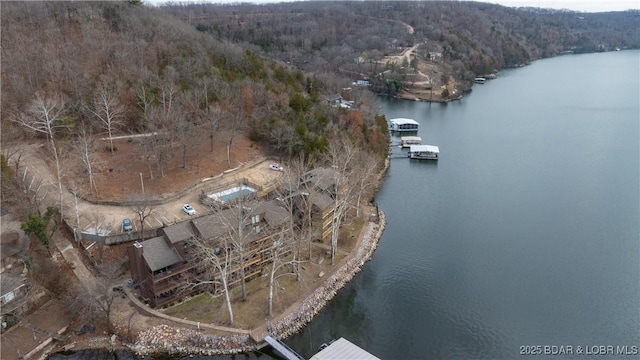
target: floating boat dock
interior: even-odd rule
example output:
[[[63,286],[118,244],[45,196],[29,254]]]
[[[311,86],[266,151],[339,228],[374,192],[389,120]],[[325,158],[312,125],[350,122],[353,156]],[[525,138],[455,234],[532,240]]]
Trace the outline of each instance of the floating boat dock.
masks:
[[[389,130],[397,132],[417,132],[418,130],[419,123],[413,119],[403,118],[395,118],[389,120]]]
[[[380,359],[342,337],[328,344],[323,344],[319,352],[312,356],[309,360],[327,360],[346,359],[369,360],[380,360]],[[287,360],[306,360],[283,342],[268,335],[263,338],[275,351]]]
[[[408,153],[408,157],[412,159],[438,160],[439,154],[439,147],[432,145],[411,145]]]
[[[412,145],[420,145],[422,141],[421,137],[417,136],[404,136],[402,137],[401,138],[401,142],[400,146],[404,148],[409,147]]]

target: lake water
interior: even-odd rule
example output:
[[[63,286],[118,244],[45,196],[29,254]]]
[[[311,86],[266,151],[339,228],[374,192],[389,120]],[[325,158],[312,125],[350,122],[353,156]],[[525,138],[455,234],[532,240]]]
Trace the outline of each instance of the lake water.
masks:
[[[356,277],[303,332],[285,342],[309,359],[321,343],[343,336],[382,359],[514,359],[524,351],[543,352],[553,358],[618,358],[640,346],[640,51],[615,52],[567,56],[537,61],[526,67],[501,72],[497,79],[473,87],[474,91],[462,100],[443,105],[396,100],[381,100],[386,118],[405,117],[418,120],[423,143],[440,146],[439,162],[394,158],[377,200],[389,223],[373,258]],[[559,357],[547,353],[561,350],[573,352]]]

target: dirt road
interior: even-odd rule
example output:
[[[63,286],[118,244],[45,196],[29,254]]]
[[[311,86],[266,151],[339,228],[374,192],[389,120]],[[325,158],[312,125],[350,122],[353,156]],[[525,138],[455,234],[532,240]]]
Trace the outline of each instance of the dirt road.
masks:
[[[182,204],[190,204],[196,211],[197,215],[207,214],[210,210],[199,202],[200,191],[218,188],[224,184],[230,184],[246,179],[252,183],[268,188],[275,186],[282,179],[283,172],[271,170],[268,165],[274,161],[263,158],[220,173],[216,176],[201,179],[195,190],[186,192],[154,207],[152,215],[146,220],[145,229],[157,228],[187,220],[191,217],[182,211]],[[64,217],[71,227],[75,227],[82,231],[92,231],[96,228],[100,233],[113,234],[123,233],[122,224],[123,219],[128,218],[132,220],[134,231],[139,231],[141,225],[132,207],[100,204],[92,203],[75,196],[69,188],[65,185],[62,210]],[[42,155],[41,144],[22,145],[24,152],[21,161],[20,177],[30,184],[32,189],[38,189],[42,204],[58,204],[58,193],[57,180],[51,171],[51,167]],[[141,189],[131,189],[131,194],[139,194]]]

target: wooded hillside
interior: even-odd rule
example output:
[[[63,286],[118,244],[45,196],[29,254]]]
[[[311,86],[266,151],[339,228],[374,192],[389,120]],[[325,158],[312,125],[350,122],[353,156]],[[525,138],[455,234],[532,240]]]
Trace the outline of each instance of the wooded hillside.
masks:
[[[233,142],[233,137],[241,133],[249,135],[253,141],[267,144],[285,157],[304,152],[310,155],[322,153],[335,134],[348,133],[353,141],[380,153],[384,153],[386,124],[376,117],[365,94],[357,99],[362,111],[350,116],[328,105],[324,95],[337,93],[341,86],[339,81],[306,73],[276,61],[268,61],[251,51],[198,31],[181,20],[155,8],[144,6],[137,2],[2,2],[2,140],[23,138],[31,133],[15,121],[38,117],[39,111],[51,106],[60,112],[54,137],[61,140],[77,139],[81,131],[101,136],[146,133],[158,134],[140,142],[140,150],[160,172],[171,148],[188,148],[192,133],[208,132],[212,141]],[[231,134],[225,139],[217,138],[220,128]]]
[[[640,47],[640,11],[598,13],[586,13],[528,8],[517,9],[485,3],[453,1],[413,1],[317,2],[302,2],[257,5],[245,4],[221,5],[178,5],[163,7],[163,10],[180,18],[199,30],[216,38],[229,40],[267,56],[287,61],[304,70],[341,73],[354,79],[359,75],[365,75],[375,80],[381,69],[369,65],[378,62],[385,56],[396,54],[410,46],[420,43],[418,59],[441,62],[443,78],[452,77],[466,88],[470,87],[474,77],[494,72],[502,68],[524,65],[535,59],[554,56],[567,52],[591,52]],[[387,77],[385,81],[406,80],[403,73],[395,77]],[[395,66],[417,69],[416,65],[407,62]],[[393,87],[379,86],[379,92],[393,92]]]
[[[640,13],[636,11],[592,14],[536,9],[513,9],[497,5],[469,2],[308,2],[257,5],[245,4],[223,5],[202,4],[147,7],[136,1],[120,2],[2,2],[2,134],[4,139],[22,138],[30,133],[11,121],[35,115],[38,104],[53,104],[61,109],[61,127],[54,136],[64,139],[77,137],[81,124],[88,133],[104,136],[153,132],[162,136],[140,142],[140,151],[161,171],[170,147],[188,148],[191,133],[209,132],[211,141],[233,142],[234,135],[244,133],[286,156],[323,153],[330,139],[341,133],[379,154],[384,154],[386,123],[376,116],[375,102],[369,91],[359,88],[345,91],[352,80],[367,77],[373,81],[372,90],[393,95],[421,71],[416,60],[437,64],[439,72],[432,71],[427,86],[448,85],[453,78],[463,91],[469,89],[474,77],[568,51],[581,52],[640,47]],[[327,98],[335,93],[355,102],[358,111],[339,110],[328,105]],[[417,46],[415,54],[398,62],[379,62],[384,56],[397,54],[411,46]],[[227,139],[215,138],[221,127],[230,132]]]

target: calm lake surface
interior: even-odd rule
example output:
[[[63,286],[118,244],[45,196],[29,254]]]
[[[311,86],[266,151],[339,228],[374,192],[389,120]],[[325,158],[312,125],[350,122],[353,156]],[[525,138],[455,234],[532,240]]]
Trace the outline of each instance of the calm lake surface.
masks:
[[[392,158],[389,174],[377,200],[389,223],[373,258],[358,275],[303,332],[285,342],[309,359],[321,343],[343,336],[382,359],[510,359],[519,357],[524,346],[541,346],[544,358],[544,346],[570,346],[574,356],[546,356],[550,358],[595,358],[593,346],[613,346],[612,354],[605,350],[604,358],[619,358],[617,346],[640,346],[640,130],[640,51],[625,51],[567,56],[537,61],[530,66],[501,72],[498,79],[477,86],[464,99],[444,105],[395,100],[380,100],[387,118],[406,117],[419,121],[423,143],[440,146],[440,161],[436,162]]]

